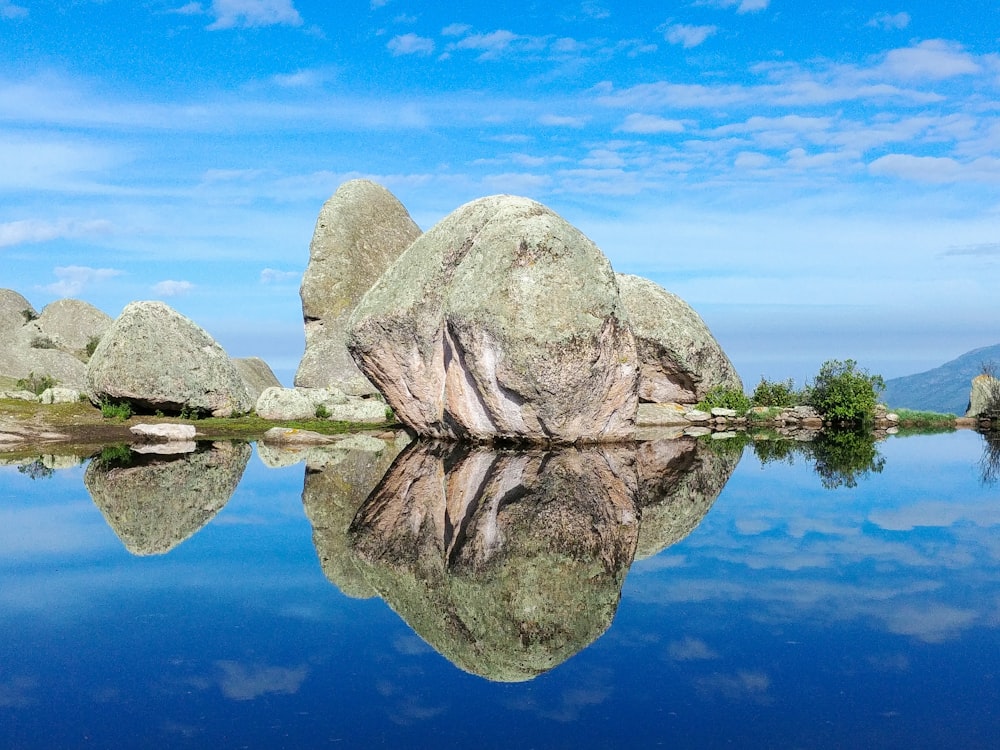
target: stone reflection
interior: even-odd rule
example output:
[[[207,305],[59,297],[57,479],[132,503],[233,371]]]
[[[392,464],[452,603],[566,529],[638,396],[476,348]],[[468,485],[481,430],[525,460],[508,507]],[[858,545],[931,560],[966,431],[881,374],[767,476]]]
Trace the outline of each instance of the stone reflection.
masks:
[[[305,512],[313,528],[313,539],[322,569],[327,578],[346,595],[355,598],[369,598],[377,595],[364,580],[355,563],[348,539],[348,528],[357,511],[378,483],[410,437],[401,431],[395,440],[385,440],[368,436],[354,436],[331,446],[310,447],[305,458],[306,466],[302,499]]]
[[[739,455],[716,454],[692,438],[623,445],[502,451],[451,444],[417,443],[406,448],[358,511],[347,533],[353,565],[368,591],[377,593],[429,644],[463,670],[497,681],[529,680],[559,664],[597,639],[609,626],[617,609],[624,578],[638,549],[647,556],[686,536],[706,513],[738,461]],[[307,475],[306,506],[320,502],[319,474]],[[341,508],[336,523],[342,525],[350,506]],[[344,489],[334,489],[333,497],[346,498]],[[360,589],[358,580],[351,579],[352,592]]]
[[[732,474],[742,455],[742,443],[734,441],[706,441],[684,437],[675,439],[652,440],[639,444],[636,455],[640,481],[637,499],[641,522],[636,558],[645,559],[684,539],[701,523]]]
[[[112,529],[132,554],[142,556],[166,553],[190,537],[211,520],[228,501],[240,481],[252,451],[250,444],[235,442],[216,442],[187,453],[178,454],[136,453],[126,446],[110,447],[89,462],[84,475],[85,486]]]

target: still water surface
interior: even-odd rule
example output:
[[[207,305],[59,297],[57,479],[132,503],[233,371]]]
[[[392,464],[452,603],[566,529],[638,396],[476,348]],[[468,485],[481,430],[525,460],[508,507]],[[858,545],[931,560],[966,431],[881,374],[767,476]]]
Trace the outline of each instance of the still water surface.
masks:
[[[1000,727],[1000,487],[983,480],[981,436],[960,433],[889,439],[878,444],[878,468],[831,488],[806,453],[764,463],[752,449],[719,452],[694,441],[647,444],[639,453],[609,449],[558,454],[461,454],[445,449],[422,451],[353,438],[335,451],[311,451],[307,464],[251,445],[218,445],[181,458],[98,459],[49,472],[42,464],[0,469],[0,748],[141,748],[479,747],[492,748],[751,747],[996,747]]]

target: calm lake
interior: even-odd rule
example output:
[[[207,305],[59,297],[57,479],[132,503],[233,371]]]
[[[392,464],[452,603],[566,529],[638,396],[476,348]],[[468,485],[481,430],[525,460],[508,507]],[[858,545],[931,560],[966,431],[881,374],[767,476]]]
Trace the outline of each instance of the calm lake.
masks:
[[[113,447],[92,460],[46,459],[0,470],[0,748],[295,748],[348,747],[603,748],[650,747],[887,748],[996,747],[1000,733],[1000,496],[983,436],[961,430],[951,434],[887,438],[853,471],[842,472],[818,449],[690,439],[650,442],[634,448],[492,453],[353,437],[334,447],[293,454],[245,444],[214,444],[180,456],[136,455]]]

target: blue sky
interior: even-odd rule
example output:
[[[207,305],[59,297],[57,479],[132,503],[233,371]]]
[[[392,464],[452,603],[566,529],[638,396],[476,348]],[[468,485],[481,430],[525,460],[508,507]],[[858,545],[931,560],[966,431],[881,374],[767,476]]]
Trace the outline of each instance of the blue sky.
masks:
[[[364,175],[392,189],[424,230],[467,200],[494,193],[523,194],[551,206],[599,244],[617,270],[647,276],[684,298],[702,314],[751,389],[760,377],[807,379],[825,359],[850,357],[889,378],[928,369],[971,349],[1000,341],[1000,5],[979,0],[959,4],[858,2],[822,9],[782,0],[695,0],[683,3],[630,3],[627,10],[599,0],[534,3],[468,3],[458,9],[403,0],[308,2],[303,0],[123,1],[115,0],[0,0],[0,287],[16,288],[39,308],[60,296],[83,298],[114,316],[133,299],[162,299],[204,326],[235,356],[263,355],[289,384],[303,347],[298,287],[318,209],[344,180]]]

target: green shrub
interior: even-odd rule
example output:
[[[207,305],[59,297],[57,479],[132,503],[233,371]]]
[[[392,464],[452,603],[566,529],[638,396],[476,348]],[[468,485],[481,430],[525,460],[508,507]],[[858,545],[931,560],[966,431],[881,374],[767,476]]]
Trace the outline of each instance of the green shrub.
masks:
[[[38,395],[48,389],[56,386],[58,381],[49,375],[37,375],[32,371],[27,378],[18,379],[16,383],[16,388],[20,390],[26,390]]]
[[[109,419],[115,419],[121,421],[125,421],[132,416],[132,407],[130,403],[126,401],[121,401],[117,402],[110,400],[103,400],[100,406],[102,417]]]
[[[101,340],[99,336],[91,336],[84,348],[84,353],[86,360],[89,360],[93,355],[97,347]]]
[[[321,419],[328,419],[331,415],[329,409],[323,404],[321,403],[316,406],[315,410],[315,414],[316,418]]]
[[[39,316],[29,309],[25,309],[20,312],[24,318],[26,323],[30,322],[34,320]]]
[[[806,390],[806,401],[818,411],[825,419],[847,424],[866,424],[873,421],[878,395],[885,387],[883,378],[879,375],[871,375],[865,370],[858,368],[855,360],[849,359],[844,361],[829,360],[822,365],[815,379]]]
[[[791,378],[784,381],[770,381],[762,376],[751,397],[751,401],[754,406],[767,407],[784,407],[797,405],[801,395],[794,389],[794,382]]]
[[[742,390],[720,386],[716,386],[709,390],[705,397],[695,406],[702,411],[709,411],[713,408],[723,408],[732,409],[741,414],[745,414],[751,407],[751,401]]]

